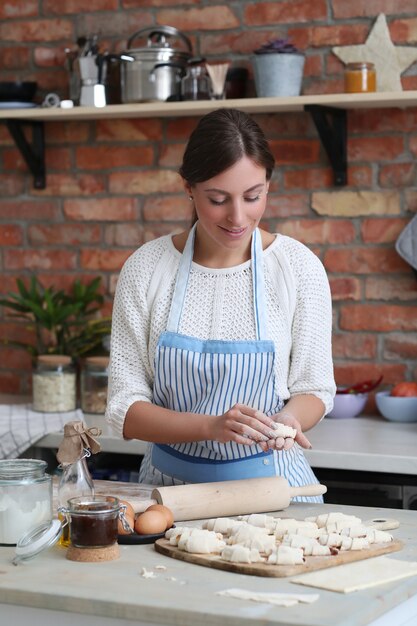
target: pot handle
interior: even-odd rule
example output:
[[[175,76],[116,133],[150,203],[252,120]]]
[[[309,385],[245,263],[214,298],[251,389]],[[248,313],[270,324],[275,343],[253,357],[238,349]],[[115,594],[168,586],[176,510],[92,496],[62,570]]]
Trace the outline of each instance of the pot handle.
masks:
[[[130,49],[134,40],[148,33],[148,44],[152,36],[157,34],[166,35],[170,37],[177,37],[183,41],[187,48],[190,53],[192,52],[192,46],[191,42],[187,36],[180,32],[177,28],[170,26],[164,25],[157,27],[155,26],[147,27],[136,32],[130,37],[127,43],[127,48]]]

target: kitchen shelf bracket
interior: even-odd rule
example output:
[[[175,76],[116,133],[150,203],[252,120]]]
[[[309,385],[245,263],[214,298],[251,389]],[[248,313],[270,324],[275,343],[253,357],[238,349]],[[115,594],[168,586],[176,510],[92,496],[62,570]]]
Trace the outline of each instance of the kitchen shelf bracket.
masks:
[[[45,189],[46,185],[45,150],[44,131],[44,123],[40,121],[26,121],[11,119],[7,119],[6,122],[7,127],[15,143],[33,176],[35,189]],[[27,140],[22,127],[23,123],[32,126],[32,139],[31,143]]]
[[[334,182],[335,186],[343,186],[347,184],[347,110],[319,105],[306,105],[305,110],[310,113],[320,138],[322,144],[326,152],[334,174]]]

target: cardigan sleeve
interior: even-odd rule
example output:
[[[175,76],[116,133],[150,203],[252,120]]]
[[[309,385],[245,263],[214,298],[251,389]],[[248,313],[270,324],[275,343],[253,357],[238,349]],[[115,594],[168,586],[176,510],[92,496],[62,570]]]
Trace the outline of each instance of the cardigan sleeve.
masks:
[[[142,401],[151,402],[152,398],[153,375],[150,365],[149,352],[150,312],[146,297],[148,285],[152,274],[144,259],[141,248],[125,262],[119,276],[113,306],[110,357],[108,399],[106,414],[106,419],[118,436],[123,437],[123,426],[127,410],[136,401]]]
[[[291,396],[302,394],[312,394],[321,399],[325,406],[323,417],[332,409],[336,389],[333,372],[331,337],[332,333],[332,306],[330,288],[325,270],[321,262],[316,255],[300,242],[286,238],[288,243],[291,242],[289,251],[295,279],[295,303],[292,321],[292,343],[288,379],[288,388]]]

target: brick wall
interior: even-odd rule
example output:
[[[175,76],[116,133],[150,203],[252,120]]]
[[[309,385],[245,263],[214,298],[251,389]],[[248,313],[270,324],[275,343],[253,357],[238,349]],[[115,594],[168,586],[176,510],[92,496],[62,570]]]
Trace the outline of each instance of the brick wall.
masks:
[[[394,241],[417,210],[417,184],[415,158],[417,151],[417,108],[401,110],[366,110],[349,112],[349,185],[335,190],[331,170],[307,113],[256,116],[271,141],[277,164],[264,223],[269,230],[291,235],[307,244],[322,259],[328,271],[334,302],[334,354],[337,383],[342,384],[383,373],[387,383],[417,378],[417,278],[395,252]],[[101,274],[109,313],[118,273],[123,261],[143,242],[187,225],[189,208],[176,173],[188,134],[197,122],[195,118],[46,123],[47,189],[38,192],[4,125],[0,125],[0,245],[1,291],[15,290],[15,279],[36,272],[44,284],[65,285],[76,277],[88,279]],[[109,50],[121,51],[135,30],[153,24],[171,24],[190,36],[196,53],[211,59],[229,59],[250,69],[248,54],[271,36],[290,36],[306,53],[304,93],[342,92],[342,65],[331,52],[331,46],[364,42],[377,14],[385,11],[394,44],[417,45],[417,13],[415,0],[315,0],[276,1],[272,2],[183,0],[179,9],[179,0],[65,0],[4,0],[0,5],[0,81],[21,78],[39,81],[38,100],[51,91],[68,98],[68,80],[64,66],[64,47],[72,46],[78,36],[97,31]],[[18,393],[30,390],[30,360],[25,352],[2,346],[0,350],[0,391]],[[23,338],[28,332],[0,310],[0,338]],[[417,89],[417,63],[403,77],[403,89]]]

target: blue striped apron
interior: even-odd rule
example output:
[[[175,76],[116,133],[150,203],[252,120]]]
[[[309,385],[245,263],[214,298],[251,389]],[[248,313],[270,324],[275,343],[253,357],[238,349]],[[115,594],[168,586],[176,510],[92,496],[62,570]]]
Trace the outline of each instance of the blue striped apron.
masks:
[[[156,351],[153,401],[156,405],[180,412],[215,415],[222,415],[237,403],[253,407],[270,417],[282,409],[284,403],[276,391],[274,370],[275,350],[274,342],[267,339],[267,328],[262,243],[259,229],[254,230],[251,247],[252,288],[256,333],[256,339],[235,341],[203,340],[178,333],[194,251],[195,225],[190,232],[180,262],[166,331],[160,335]],[[207,440],[173,444],[149,444],[140,469],[139,482],[167,485],[228,480],[279,475],[284,476],[292,487],[318,482],[297,443],[288,451],[270,451],[265,453],[259,445],[247,446],[233,442],[224,443]],[[301,501],[322,502],[322,497],[296,497]]]

